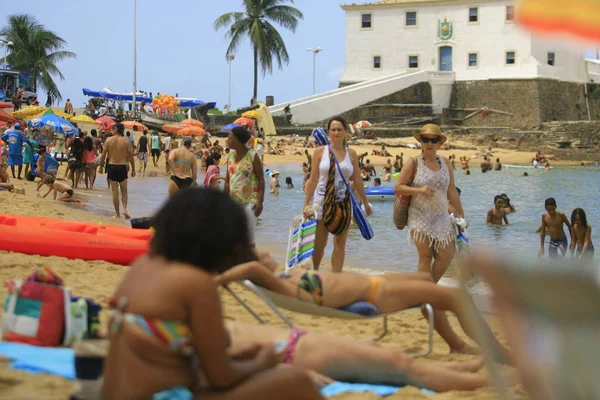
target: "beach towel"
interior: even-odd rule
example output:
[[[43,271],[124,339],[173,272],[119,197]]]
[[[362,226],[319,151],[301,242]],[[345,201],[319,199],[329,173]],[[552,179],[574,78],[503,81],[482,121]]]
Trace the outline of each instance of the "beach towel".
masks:
[[[305,218],[302,214],[295,217],[290,228],[290,235],[288,243],[288,253],[286,266],[286,270],[298,267],[303,267],[311,261],[314,250],[317,225],[317,220],[314,216],[310,219]]]
[[[395,394],[401,387],[388,386],[384,385],[378,385],[354,383],[335,382],[327,386],[321,390],[321,394],[327,397],[335,396],[344,393],[358,393],[371,392],[383,397],[389,396]],[[435,394],[435,392],[425,389],[420,390],[425,394]]]
[[[0,355],[7,357],[12,361],[10,365],[12,369],[23,370],[32,373],[38,373],[42,372],[63,377],[71,380],[75,380],[75,354],[73,349],[67,348],[62,348],[40,347],[26,344],[2,342],[0,344]]]

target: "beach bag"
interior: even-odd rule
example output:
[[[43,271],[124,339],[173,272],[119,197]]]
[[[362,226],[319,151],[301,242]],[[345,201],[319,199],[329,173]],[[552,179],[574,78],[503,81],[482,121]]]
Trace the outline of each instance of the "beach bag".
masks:
[[[336,198],[335,176],[336,166],[335,167],[336,162],[333,153],[330,148],[329,154],[330,162],[330,166],[324,199],[323,208],[323,222],[327,230],[334,235],[338,235],[344,232],[349,227],[351,220],[351,209],[352,205],[349,198],[349,191],[347,190],[343,201],[338,202]]]
[[[59,346],[62,342],[65,326],[65,318],[67,306],[70,306],[70,292],[69,288],[62,286],[62,282],[55,279],[61,279],[52,275],[52,279],[44,283],[44,278],[38,279],[41,273],[36,272],[26,280],[12,279],[7,282],[8,288],[8,294],[5,304],[3,320],[3,340],[41,346]],[[50,276],[47,272],[42,271],[46,276]]]
[[[314,211],[312,218],[305,218],[303,214],[301,214],[295,217],[290,228],[286,265],[286,272],[292,268],[305,267],[311,260],[314,252],[317,223],[317,219]]]
[[[408,219],[408,211],[410,204],[412,196],[410,195],[396,195],[395,197],[393,211],[393,222],[397,229],[402,230],[406,227]],[[415,177],[417,165],[415,169],[407,185],[411,187]]]
[[[331,148],[329,148],[330,158],[332,155],[334,160],[339,171],[343,181],[346,186],[346,193],[350,198],[352,206],[352,214],[355,222],[359,228],[361,234],[366,240],[370,240],[374,237],[374,233],[372,228],[365,215],[359,203],[355,197],[353,192],[348,183],[345,179],[342,173],[339,163],[335,157]]]

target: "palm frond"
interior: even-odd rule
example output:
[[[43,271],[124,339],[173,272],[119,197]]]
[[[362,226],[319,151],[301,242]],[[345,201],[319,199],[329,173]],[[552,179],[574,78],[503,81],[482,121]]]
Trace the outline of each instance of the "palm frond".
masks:
[[[281,5],[277,5],[265,9],[264,12],[265,18],[275,22],[294,33],[300,20],[304,19],[303,18],[303,14],[296,8],[289,6]]]
[[[232,23],[244,18],[244,14],[240,12],[230,12],[225,14],[224,14],[217,18],[213,24],[214,29],[217,30],[222,29],[220,28],[226,27]]]

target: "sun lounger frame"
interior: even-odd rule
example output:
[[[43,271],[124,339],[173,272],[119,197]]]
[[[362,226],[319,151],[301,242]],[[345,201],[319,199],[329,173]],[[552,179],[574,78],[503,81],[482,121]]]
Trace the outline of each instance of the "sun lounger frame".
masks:
[[[429,327],[428,336],[428,346],[426,350],[420,353],[412,355],[415,357],[423,357],[428,355],[433,351],[434,329],[434,313],[433,308],[430,304],[426,303],[418,307],[414,307],[399,311],[371,316],[366,316],[331,308],[305,302],[289,296],[282,295],[256,285],[248,280],[237,282],[251,291],[265,302],[282,321],[291,328],[295,328],[295,324],[284,314],[281,312],[280,308],[299,313],[335,318],[353,320],[371,320],[377,318],[382,318],[382,332],[378,337],[366,339],[378,341],[385,337],[389,331],[388,326],[388,317],[409,310],[421,309],[427,317]],[[264,320],[242,299],[228,286],[223,286],[234,298],[241,305],[255,318],[262,324],[267,324]]]

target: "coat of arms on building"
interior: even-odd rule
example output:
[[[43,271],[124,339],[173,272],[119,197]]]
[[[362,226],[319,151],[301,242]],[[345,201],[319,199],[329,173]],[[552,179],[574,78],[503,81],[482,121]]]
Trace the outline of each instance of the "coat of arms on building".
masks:
[[[445,17],[443,21],[439,21],[438,28],[438,37],[442,40],[450,40],[453,34],[453,27],[452,22],[449,22],[446,17]]]

